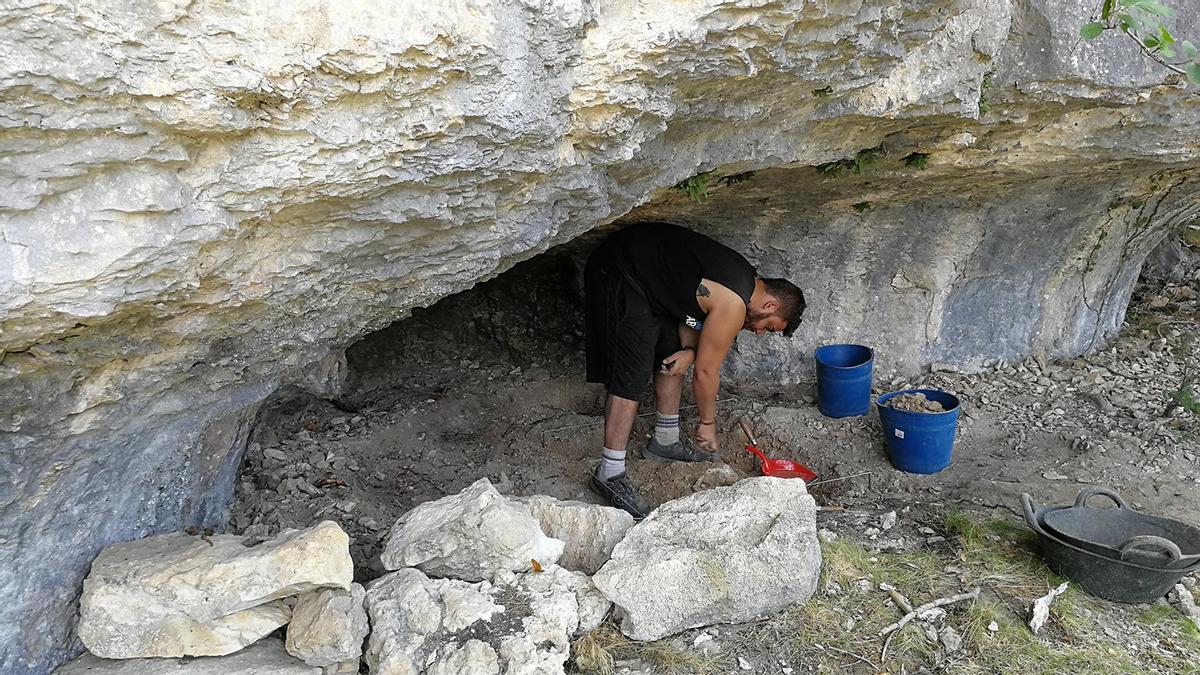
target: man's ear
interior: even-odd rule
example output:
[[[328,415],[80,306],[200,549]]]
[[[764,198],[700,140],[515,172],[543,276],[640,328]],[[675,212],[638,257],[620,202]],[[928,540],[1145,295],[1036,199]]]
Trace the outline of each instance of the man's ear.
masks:
[[[779,301],[770,295],[767,295],[764,300],[762,308],[764,313],[773,314],[779,309],[780,305]]]

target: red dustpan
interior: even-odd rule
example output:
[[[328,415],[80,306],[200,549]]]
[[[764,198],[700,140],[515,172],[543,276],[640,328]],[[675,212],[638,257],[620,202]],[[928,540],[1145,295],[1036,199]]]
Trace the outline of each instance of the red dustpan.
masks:
[[[811,482],[817,478],[817,474],[805,466],[792,460],[769,458],[756,447],[756,442],[747,417],[742,417],[739,421],[743,431],[746,435],[750,444],[746,446],[746,450],[760,459],[762,475],[767,476],[785,478],[800,478],[807,483]]]

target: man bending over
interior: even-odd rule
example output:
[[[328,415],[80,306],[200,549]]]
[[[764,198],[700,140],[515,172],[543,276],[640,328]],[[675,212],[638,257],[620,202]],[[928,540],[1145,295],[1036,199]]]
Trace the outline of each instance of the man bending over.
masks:
[[[650,510],[628,477],[625,466],[626,447],[642,393],[653,375],[657,414],[654,436],[641,456],[656,461],[716,461],[719,449],[715,425],[719,370],[739,330],[793,334],[806,307],[802,291],[788,280],[759,278],[753,266],[737,252],[701,234],[667,223],[644,223],[630,226],[611,235],[588,259],[585,274],[587,381],[607,385],[603,451],[600,463],[590,480],[590,487],[612,505],[642,519]],[[692,444],[680,439],[678,414],[684,374],[694,361],[693,390],[698,416]]]

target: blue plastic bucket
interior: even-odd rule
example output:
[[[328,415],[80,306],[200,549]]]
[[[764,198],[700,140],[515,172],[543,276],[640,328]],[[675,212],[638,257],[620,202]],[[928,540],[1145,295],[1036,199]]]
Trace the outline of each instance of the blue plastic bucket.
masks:
[[[939,472],[950,464],[960,408],[959,401],[955,396],[944,391],[929,389],[911,389],[888,393],[879,397],[876,402],[891,462],[895,468],[909,473],[929,474]],[[904,393],[922,393],[929,399],[939,402],[945,408],[945,412],[913,412],[895,409],[886,405],[887,401],[896,396]]]
[[[813,352],[816,365],[818,408],[823,415],[834,418],[865,415],[870,410],[873,361],[873,351],[867,346],[851,344],[833,344],[820,347]]]

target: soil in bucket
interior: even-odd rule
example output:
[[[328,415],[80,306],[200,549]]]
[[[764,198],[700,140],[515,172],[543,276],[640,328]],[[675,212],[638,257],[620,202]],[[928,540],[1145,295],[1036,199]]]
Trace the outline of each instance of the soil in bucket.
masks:
[[[885,405],[894,409],[912,412],[945,412],[945,407],[938,401],[927,398],[924,393],[917,392],[898,395],[888,400]]]
[[[882,429],[887,446],[890,460],[894,467],[905,472],[926,474],[939,472],[950,464],[960,408],[958,398],[946,392],[931,389],[895,391],[878,398],[877,405]]]

